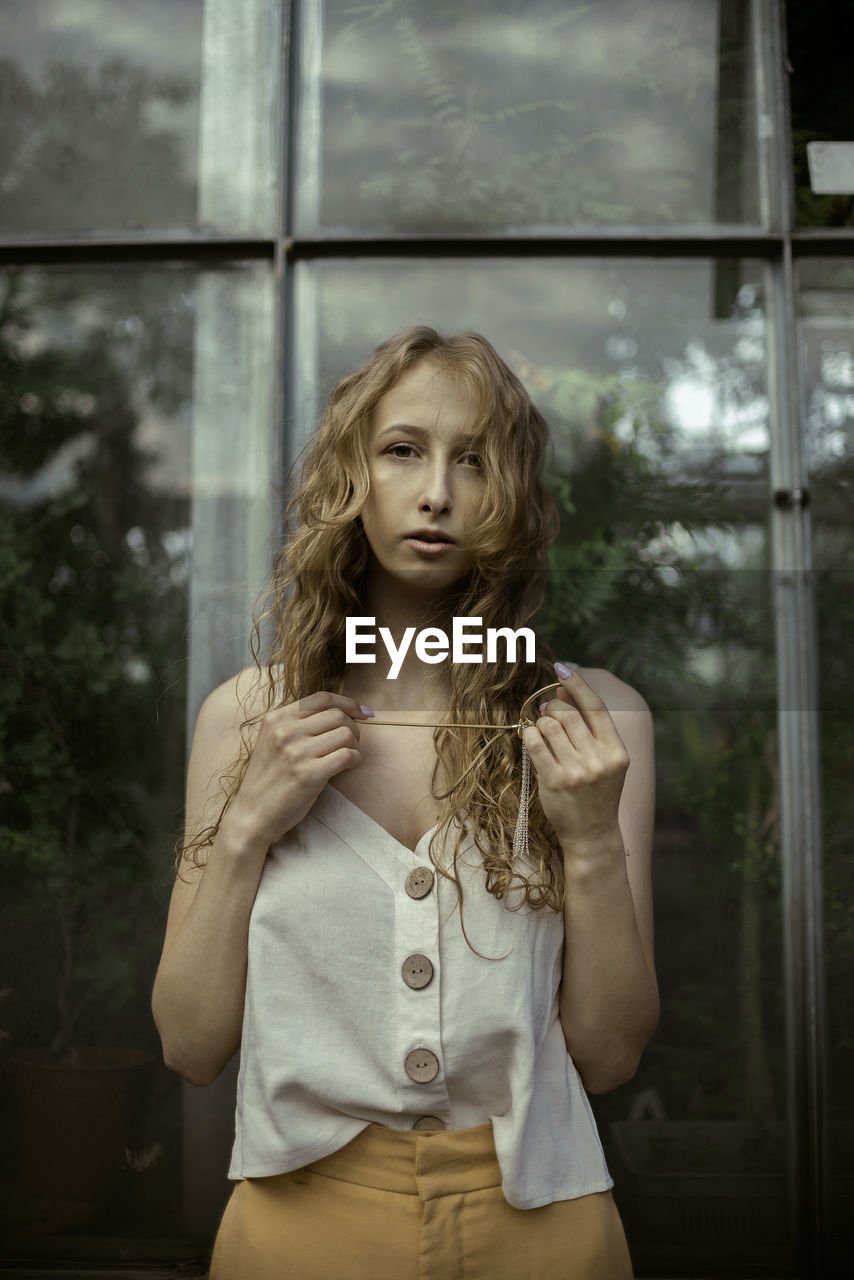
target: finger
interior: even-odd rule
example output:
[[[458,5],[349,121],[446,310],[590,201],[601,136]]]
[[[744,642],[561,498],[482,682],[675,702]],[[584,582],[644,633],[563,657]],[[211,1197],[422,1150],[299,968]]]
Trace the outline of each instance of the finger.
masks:
[[[617,731],[607,707],[604,701],[576,670],[560,662],[554,664],[555,672],[561,682],[562,692],[569,696],[580,711],[594,737],[601,741],[607,739],[612,735],[616,735]]]
[[[556,787],[560,780],[560,766],[536,724],[523,729],[522,739],[527,749],[538,779],[539,783],[545,787]]]
[[[556,767],[564,778],[577,775],[584,755],[570,740],[562,724],[552,716],[542,716],[532,727],[544,745]],[[592,754],[593,743],[588,733],[590,748],[587,754]]]
[[[304,717],[306,722],[304,727],[313,737],[340,727],[347,728],[358,741],[360,737],[360,731],[358,721],[341,708],[331,707],[327,709],[318,711],[309,717]]]
[[[339,750],[354,750],[358,753],[358,748],[354,746],[351,732],[343,727],[337,727],[312,737],[306,747],[308,755],[318,759],[328,756]]]
[[[326,756],[326,763],[332,767],[330,777],[334,777],[338,772],[357,768],[361,762],[358,750],[345,748]]]
[[[560,685],[555,692],[551,694],[547,702],[540,702],[538,709],[540,715],[549,714],[552,707],[557,708],[572,708],[577,715],[581,716],[582,714],[578,705],[564,686]],[[553,714],[557,714],[556,710]]]
[[[550,743],[564,741],[578,752],[588,751],[595,746],[595,740],[590,728],[578,708],[573,704],[553,699],[546,707],[541,718],[536,723]]]
[[[353,718],[363,720],[371,717],[373,713],[370,708],[364,707],[350,697],[322,690],[296,701],[295,706],[299,715],[303,717],[315,714],[320,711],[333,707],[337,707]]]

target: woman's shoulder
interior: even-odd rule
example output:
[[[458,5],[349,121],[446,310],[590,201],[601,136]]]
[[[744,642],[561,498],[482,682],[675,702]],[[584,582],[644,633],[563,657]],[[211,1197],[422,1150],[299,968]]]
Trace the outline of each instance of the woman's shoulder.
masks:
[[[266,711],[269,706],[268,692],[270,687],[270,680],[266,668],[252,665],[244,668],[214,688],[206,697],[199,712],[199,721],[209,729],[224,731],[239,729],[241,725]]]
[[[631,773],[645,799],[644,804],[654,796],[655,727],[650,709],[645,699],[639,691],[610,671],[600,668],[579,668],[580,675],[604,701],[614,726],[628,754],[633,767]]]
[[[577,670],[582,677],[603,700],[612,716],[616,713],[643,713],[648,716],[652,715],[644,696],[635,688],[607,669],[577,666]]]

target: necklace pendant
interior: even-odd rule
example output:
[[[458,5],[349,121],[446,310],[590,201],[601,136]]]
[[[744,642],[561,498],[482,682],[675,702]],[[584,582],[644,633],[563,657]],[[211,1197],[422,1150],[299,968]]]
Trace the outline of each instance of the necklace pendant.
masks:
[[[523,741],[522,748],[522,770],[519,811],[513,839],[513,852],[514,858],[523,858],[527,861],[529,856],[528,837],[528,817],[530,790],[530,760],[528,752]]]

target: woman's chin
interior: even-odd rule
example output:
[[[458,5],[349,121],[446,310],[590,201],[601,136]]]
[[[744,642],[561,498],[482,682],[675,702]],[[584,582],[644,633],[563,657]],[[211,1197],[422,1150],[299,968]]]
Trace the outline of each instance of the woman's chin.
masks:
[[[410,567],[384,566],[375,561],[370,567],[368,573],[368,584],[370,588],[387,590],[405,597],[433,596],[458,591],[469,571],[468,567],[461,567],[448,564],[431,563]]]

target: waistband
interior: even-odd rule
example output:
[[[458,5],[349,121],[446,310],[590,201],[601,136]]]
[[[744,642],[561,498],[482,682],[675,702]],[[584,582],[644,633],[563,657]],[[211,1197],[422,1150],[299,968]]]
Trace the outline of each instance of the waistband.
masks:
[[[491,1123],[458,1130],[397,1130],[371,1123],[354,1139],[337,1151],[305,1167],[310,1172],[365,1186],[419,1196],[423,1200],[501,1185],[502,1176],[495,1150]]]

